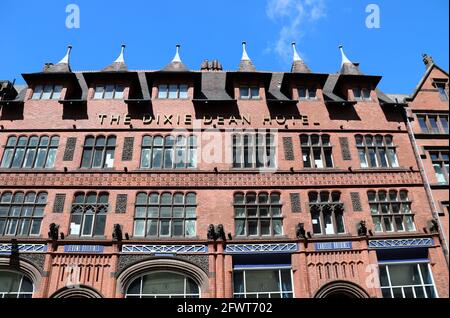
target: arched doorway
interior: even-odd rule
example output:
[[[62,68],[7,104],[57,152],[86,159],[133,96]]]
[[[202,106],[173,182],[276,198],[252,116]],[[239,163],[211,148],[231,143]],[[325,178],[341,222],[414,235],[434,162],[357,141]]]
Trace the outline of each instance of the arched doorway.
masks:
[[[321,287],[314,297],[315,298],[326,298],[345,299],[366,298],[370,297],[366,291],[356,284],[351,282],[345,281],[335,281],[327,284]]]
[[[103,298],[101,294],[92,288],[87,286],[81,285],[76,287],[71,288],[69,287],[65,287],[55,292],[51,297],[52,298]]]

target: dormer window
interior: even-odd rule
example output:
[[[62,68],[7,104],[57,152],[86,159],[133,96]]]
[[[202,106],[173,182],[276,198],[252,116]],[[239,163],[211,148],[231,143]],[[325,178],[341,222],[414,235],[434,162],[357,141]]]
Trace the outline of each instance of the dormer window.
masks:
[[[370,90],[366,88],[353,88],[354,100],[359,101],[370,101],[371,99],[370,94]]]
[[[162,84],[158,86],[158,99],[187,99],[188,97],[188,85],[184,84]]]
[[[299,87],[298,90],[299,99],[302,100],[312,100],[316,99],[317,95],[316,94],[316,88],[313,88]]]
[[[119,84],[115,85],[114,84],[111,84],[107,85],[97,85],[95,88],[94,99],[123,99],[124,97],[124,86]]]
[[[449,99],[448,91],[446,87],[447,86],[447,82],[445,81],[441,81],[435,80],[435,82],[434,84],[438,90],[440,95],[441,100],[444,101],[448,101]]]
[[[259,87],[253,86],[241,86],[240,89],[240,98],[243,99],[260,99]]]
[[[58,100],[60,99],[63,86],[61,85],[37,85],[34,89],[32,97],[33,100]]]

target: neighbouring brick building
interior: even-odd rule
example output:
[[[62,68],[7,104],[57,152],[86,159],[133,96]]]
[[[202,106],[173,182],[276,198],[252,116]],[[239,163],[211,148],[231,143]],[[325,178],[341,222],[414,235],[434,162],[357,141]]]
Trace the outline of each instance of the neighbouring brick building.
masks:
[[[448,74],[426,58],[428,69],[413,96],[387,95],[376,88],[382,77],[366,75],[342,53],[342,65],[338,73],[322,74],[312,72],[295,51],[291,72],[258,72],[244,48],[238,71],[224,71],[218,60],[204,62],[199,71],[190,71],[181,61],[178,50],[173,60],[160,71],[130,71],[124,60],[124,48],[116,61],[101,71],[73,72],[69,65],[70,50],[58,64],[46,64],[42,72],[22,74],[27,85],[22,87],[3,80],[0,84],[0,297],[257,297],[261,298],[388,297],[448,297]]]

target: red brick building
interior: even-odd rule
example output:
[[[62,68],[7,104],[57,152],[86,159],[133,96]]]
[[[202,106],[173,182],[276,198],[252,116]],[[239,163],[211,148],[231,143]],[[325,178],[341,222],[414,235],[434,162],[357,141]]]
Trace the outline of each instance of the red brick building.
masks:
[[[448,74],[432,63],[417,91],[407,103],[376,88],[382,76],[366,75],[342,53],[342,65],[338,73],[318,74],[310,70],[295,51],[291,72],[259,72],[247,54],[244,46],[242,60],[237,71],[224,71],[218,61],[205,61],[199,71],[191,71],[181,61],[178,50],[173,60],[160,71],[129,71],[122,52],[116,61],[101,71],[73,72],[69,63],[70,50],[58,64],[46,64],[42,72],[22,74],[27,86],[21,87],[6,81],[0,83],[0,297],[228,297],[290,298],[359,297],[448,297],[447,226],[444,231],[431,220],[439,213],[441,224],[448,224],[448,194],[442,180],[433,180],[433,153],[438,152],[448,186],[448,152],[440,149],[447,145],[448,129],[442,134],[421,134],[416,120],[408,127],[408,118],[424,113],[439,117],[441,126],[448,117],[448,102],[439,100],[442,82],[448,98]],[[417,155],[413,135],[418,142]]]

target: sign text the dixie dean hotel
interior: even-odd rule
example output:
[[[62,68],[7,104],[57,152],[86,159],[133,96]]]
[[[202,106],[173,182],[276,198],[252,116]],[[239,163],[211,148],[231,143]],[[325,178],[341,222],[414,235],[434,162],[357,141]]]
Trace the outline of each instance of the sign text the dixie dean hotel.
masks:
[[[145,125],[149,125],[154,124],[160,126],[188,126],[193,125],[194,121],[200,120],[203,125],[225,125],[248,126],[252,124],[251,114],[246,114],[238,117],[232,116],[227,117],[221,116],[211,117],[213,116],[206,116],[199,119],[195,118],[193,115],[187,114],[182,115],[178,114],[177,115],[169,114],[145,114],[140,118],[134,118],[129,114],[104,114],[102,113],[97,115],[101,125],[131,125],[133,120],[139,120]],[[299,119],[280,116],[273,117],[268,116],[263,118],[262,123],[264,125],[284,125],[289,121],[294,121]],[[303,120],[305,120],[305,116],[303,116]]]

